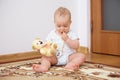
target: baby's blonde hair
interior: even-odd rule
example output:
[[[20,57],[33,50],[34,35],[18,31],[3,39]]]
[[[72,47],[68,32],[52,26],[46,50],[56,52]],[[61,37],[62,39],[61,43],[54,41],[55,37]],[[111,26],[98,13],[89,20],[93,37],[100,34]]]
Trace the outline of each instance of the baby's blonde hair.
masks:
[[[56,15],[63,16],[63,17],[67,15],[68,17],[69,15],[69,20],[71,20],[71,14],[69,10],[67,8],[63,7],[60,7],[55,11],[54,16],[54,20],[56,16]]]

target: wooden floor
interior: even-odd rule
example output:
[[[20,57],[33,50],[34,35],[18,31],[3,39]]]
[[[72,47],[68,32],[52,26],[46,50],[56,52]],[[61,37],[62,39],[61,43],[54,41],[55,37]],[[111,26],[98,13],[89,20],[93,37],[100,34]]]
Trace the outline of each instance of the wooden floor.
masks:
[[[87,57],[86,61],[92,61],[90,62],[100,63],[113,66],[120,67],[120,56],[116,56],[104,54],[96,53],[92,53],[89,55],[87,55]]]
[[[120,56],[107,55],[103,54],[93,53],[88,54],[86,53],[87,58],[86,61],[88,61],[96,63],[100,63],[113,66],[120,67]],[[9,62],[19,61],[28,59],[39,58],[41,57],[40,53],[35,51],[31,51],[33,52],[26,52],[13,54],[7,55],[0,55],[0,64],[4,63]]]

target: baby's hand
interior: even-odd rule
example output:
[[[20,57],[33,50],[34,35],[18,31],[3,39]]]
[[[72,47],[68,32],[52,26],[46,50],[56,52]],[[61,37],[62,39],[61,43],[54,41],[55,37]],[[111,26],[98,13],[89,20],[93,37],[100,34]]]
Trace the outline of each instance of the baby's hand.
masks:
[[[70,38],[68,36],[64,31],[61,36],[61,38],[65,41]]]

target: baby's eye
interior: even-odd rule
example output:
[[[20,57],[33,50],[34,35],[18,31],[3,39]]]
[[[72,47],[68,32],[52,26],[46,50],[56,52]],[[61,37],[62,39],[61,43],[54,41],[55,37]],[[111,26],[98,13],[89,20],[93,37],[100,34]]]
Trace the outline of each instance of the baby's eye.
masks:
[[[66,25],[63,27],[68,27]]]
[[[66,28],[69,27],[65,25],[62,27]]]
[[[62,26],[56,26],[60,28]]]

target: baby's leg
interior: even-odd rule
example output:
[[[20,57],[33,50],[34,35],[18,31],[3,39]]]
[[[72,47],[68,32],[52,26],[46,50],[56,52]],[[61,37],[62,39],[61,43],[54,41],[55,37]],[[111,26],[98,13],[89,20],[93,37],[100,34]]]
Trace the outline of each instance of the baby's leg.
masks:
[[[55,56],[49,57],[43,56],[41,59],[41,64],[40,65],[38,64],[33,64],[32,68],[33,68],[34,71],[39,72],[47,72],[51,66],[52,65],[56,64],[57,62],[57,60]]]
[[[39,64],[33,64],[32,67],[34,71],[39,72],[47,72],[50,67],[50,65],[51,65],[49,61],[45,60],[43,61],[42,59],[40,66]],[[43,63],[44,62],[44,65]]]
[[[66,64],[65,69],[74,70],[78,70],[80,65],[84,63],[85,59],[85,55],[80,53],[76,53],[69,56],[69,61],[67,65]]]

